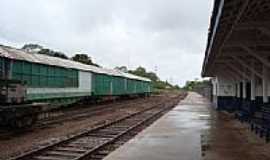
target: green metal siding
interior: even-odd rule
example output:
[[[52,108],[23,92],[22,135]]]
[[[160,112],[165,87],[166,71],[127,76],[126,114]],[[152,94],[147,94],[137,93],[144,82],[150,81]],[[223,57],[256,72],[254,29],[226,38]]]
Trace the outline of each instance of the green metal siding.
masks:
[[[74,101],[79,99],[82,97],[91,95],[91,92],[95,95],[105,96],[110,95],[117,95],[132,94],[145,93],[149,92],[149,85],[152,89],[151,82],[146,82],[138,80],[128,79],[125,77],[119,77],[102,74],[92,73],[92,91],[86,92],[82,92],[78,90],[67,90],[70,89],[79,88],[79,71],[74,69],[69,69],[61,67],[35,63],[25,61],[17,60],[10,60],[7,62],[12,62],[11,73],[11,79],[16,80],[25,81],[28,87],[27,94],[27,100],[32,101],[47,101],[56,100],[63,101],[67,102],[71,100]],[[0,74],[5,65],[4,59],[0,57]],[[43,92],[46,88],[49,92]],[[39,88],[42,91],[36,92]],[[34,89],[32,91],[28,89]],[[50,93],[51,89],[53,92]]]
[[[94,83],[92,83],[93,93],[95,95],[111,95],[111,76],[100,74],[93,74],[93,78],[92,82]]]
[[[136,85],[135,80],[128,79],[127,86],[127,93],[130,94],[135,94],[136,92]]]
[[[128,79],[120,77],[104,75],[102,74],[94,74],[93,77],[93,82],[92,80],[93,91],[94,95],[117,95],[132,94],[147,93],[149,89],[148,90],[148,86],[151,84],[149,82],[145,82],[136,80]]]
[[[36,94],[28,94],[27,96],[27,100],[33,101],[38,100],[54,99],[55,98],[68,98],[83,97],[91,95],[89,94],[91,93],[81,92],[67,92],[69,93],[63,92],[59,92],[57,93],[52,93]]]
[[[141,81],[136,81],[136,93],[142,93],[142,88]]]
[[[127,94],[132,94],[145,93],[149,92],[149,87],[151,87],[151,83],[150,82],[146,82],[142,81],[134,80],[129,79],[127,82]],[[150,89],[151,91],[151,88]]]
[[[40,64],[32,63],[21,61],[15,61],[13,62],[12,71],[12,79],[18,80],[25,81],[29,87],[43,88],[47,87],[48,88],[57,88],[74,87],[78,87],[78,70],[73,69],[69,69],[55,66],[51,66]]]
[[[148,82],[142,82],[143,90],[144,93],[147,93],[148,91],[148,85],[149,87]]]
[[[125,78],[121,77],[112,77],[112,81],[113,95],[121,95],[126,94],[125,85]]]
[[[26,82],[28,87],[37,88],[61,88],[74,87],[78,87],[78,81],[79,75],[78,70],[59,67],[27,62],[23,61],[18,61],[14,60],[12,68],[12,79],[24,81]],[[91,92],[95,95],[117,95],[132,94],[145,93],[149,92],[149,85],[151,89],[151,83],[137,80],[129,79],[122,77],[111,76],[103,74],[99,74],[93,73],[92,86],[92,90]],[[3,60],[0,58],[0,65],[3,64]],[[30,96],[32,97],[39,98],[34,95]],[[47,97],[47,95],[42,95],[42,97]],[[53,95],[57,97],[59,96]]]
[[[136,94],[143,93],[148,93],[149,92],[149,88],[150,86],[150,90],[151,92],[151,88],[150,85],[151,87],[151,83],[149,82],[139,81],[135,80],[134,85],[135,83],[135,92]]]

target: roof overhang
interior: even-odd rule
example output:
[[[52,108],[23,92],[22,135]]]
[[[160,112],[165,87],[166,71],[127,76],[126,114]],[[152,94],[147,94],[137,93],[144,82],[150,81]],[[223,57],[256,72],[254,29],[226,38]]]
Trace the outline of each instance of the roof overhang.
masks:
[[[268,57],[270,50],[270,0],[215,0],[209,29],[208,38],[204,61],[201,75],[204,77],[212,77],[216,76],[221,72],[228,69],[232,65],[238,66],[242,64],[241,61],[242,59],[247,65],[251,60],[255,58],[260,61]]]

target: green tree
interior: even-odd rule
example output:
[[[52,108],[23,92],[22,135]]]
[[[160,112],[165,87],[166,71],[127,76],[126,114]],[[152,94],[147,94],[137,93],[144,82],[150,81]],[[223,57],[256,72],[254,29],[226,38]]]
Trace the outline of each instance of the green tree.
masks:
[[[38,44],[33,44],[29,43],[31,44],[26,44],[21,48],[31,53],[45,54],[46,55],[50,56],[57,57],[65,59],[69,59],[68,58],[64,53],[57,51],[55,51],[51,49],[45,48],[42,46]]]
[[[38,52],[39,54],[43,54],[55,57],[66,59],[68,59],[68,58],[64,53],[56,51],[54,51],[50,49],[45,48],[44,50],[44,48],[39,51]]]
[[[128,72],[128,70],[126,66],[122,66],[118,67],[116,67],[114,68],[123,72]]]
[[[90,57],[86,54],[82,54],[78,53],[80,54],[75,54],[71,59],[75,61],[89,65],[93,65],[99,67],[100,67],[100,66],[92,61],[91,57]]]
[[[169,82],[160,80],[160,79],[156,73],[152,72],[148,72],[145,68],[140,66],[138,67],[134,70],[130,70],[129,71],[126,66],[123,66],[119,67],[114,67],[117,69],[122,70],[126,70],[130,73],[135,75],[147,78],[151,80],[153,84],[153,87],[157,89],[179,89],[180,87],[178,85],[174,86],[171,84]]]
[[[148,78],[152,80],[153,81],[158,81],[159,79],[157,75],[155,74],[157,73],[151,72],[147,72],[145,68],[140,66],[141,67],[139,67],[134,70],[131,70],[128,72],[139,76]]]
[[[38,44],[33,44],[29,43],[31,44],[25,44],[22,48],[22,49],[27,50],[29,50],[40,49],[40,50],[44,48],[40,45]]]
[[[184,87],[183,88],[183,89],[191,91],[195,91],[200,89],[203,88],[208,87],[210,85],[210,81],[209,80],[205,80],[201,81],[200,80],[196,78],[196,79],[192,81],[188,81],[186,82]]]
[[[148,72],[148,78],[152,80],[153,81],[158,81],[159,79],[159,77],[155,74],[157,73],[152,72]]]

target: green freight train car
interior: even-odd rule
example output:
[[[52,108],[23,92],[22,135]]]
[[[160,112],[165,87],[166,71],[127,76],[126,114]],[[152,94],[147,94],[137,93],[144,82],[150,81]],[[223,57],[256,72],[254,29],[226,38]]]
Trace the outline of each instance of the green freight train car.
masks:
[[[42,54],[28,53],[26,51],[5,46],[0,45],[0,106],[0,124],[3,119],[3,111],[14,106],[20,106],[21,103],[25,106],[33,106],[27,104],[40,103],[54,105],[64,105],[71,104],[84,99],[93,99],[110,96],[145,95],[149,95],[152,91],[151,86],[151,82],[149,79],[126,73],[116,70],[101,68],[95,66],[87,65],[73,61],[45,55]]]

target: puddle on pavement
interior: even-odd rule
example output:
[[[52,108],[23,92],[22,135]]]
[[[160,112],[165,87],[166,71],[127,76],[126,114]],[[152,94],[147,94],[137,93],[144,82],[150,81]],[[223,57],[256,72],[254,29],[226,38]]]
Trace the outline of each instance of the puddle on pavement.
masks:
[[[201,145],[201,152],[202,160],[204,156],[205,157],[207,151],[210,150],[210,133],[209,129],[205,129],[207,130],[202,130],[201,133],[200,137],[201,139],[201,143],[200,141]]]
[[[169,112],[161,119],[151,127],[142,134],[133,140],[132,144],[133,148],[129,151],[129,155],[134,159],[165,160],[163,159],[177,160],[181,159],[186,160],[201,160],[205,159],[206,150],[207,151],[211,148],[210,143],[210,128],[212,124],[212,112],[209,104],[198,105],[196,104],[201,103],[199,95],[191,93],[185,100],[185,104],[181,104],[177,105],[174,109]],[[118,153],[122,156],[122,151]]]
[[[205,115],[199,115],[199,119],[202,120],[210,120],[211,118],[209,114]]]
[[[187,134],[190,136],[186,136],[182,138],[192,138],[194,143],[197,143],[194,141],[197,141],[199,152],[197,152],[197,154],[194,148],[194,151],[195,155],[191,156],[192,157],[194,156],[200,159],[204,159],[206,153],[210,148],[210,129],[213,117],[212,111],[209,104],[207,103],[203,103],[185,102],[184,104],[180,104],[180,106],[175,108],[171,114],[171,118],[173,118],[174,125],[179,127],[182,129],[180,133],[184,135]]]

